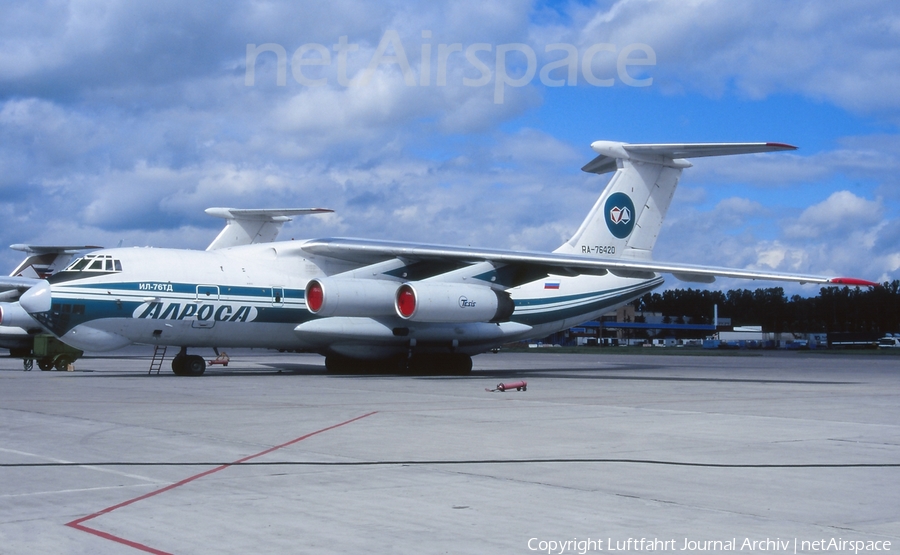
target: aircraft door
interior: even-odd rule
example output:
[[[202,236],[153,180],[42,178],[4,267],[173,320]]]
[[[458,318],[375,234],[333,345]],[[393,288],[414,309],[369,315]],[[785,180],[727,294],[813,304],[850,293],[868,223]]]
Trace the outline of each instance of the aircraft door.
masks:
[[[284,307],[284,287],[272,287],[272,307]]]
[[[214,285],[197,285],[196,290],[196,301],[198,305],[197,313],[192,323],[192,327],[197,328],[210,328],[214,327],[216,321],[214,315],[216,308],[216,304],[219,299],[219,287]]]

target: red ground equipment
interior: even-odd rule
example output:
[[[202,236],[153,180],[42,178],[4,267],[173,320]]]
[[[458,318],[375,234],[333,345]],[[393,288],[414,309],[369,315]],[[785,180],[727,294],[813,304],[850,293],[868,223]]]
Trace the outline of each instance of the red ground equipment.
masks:
[[[222,365],[227,367],[230,360],[230,358],[224,350],[216,359],[208,361],[208,365],[212,366],[213,365]]]
[[[523,380],[507,383],[501,383],[497,385],[495,389],[487,389],[485,390],[491,392],[498,391],[503,392],[514,389],[517,391],[527,391],[527,382]]]

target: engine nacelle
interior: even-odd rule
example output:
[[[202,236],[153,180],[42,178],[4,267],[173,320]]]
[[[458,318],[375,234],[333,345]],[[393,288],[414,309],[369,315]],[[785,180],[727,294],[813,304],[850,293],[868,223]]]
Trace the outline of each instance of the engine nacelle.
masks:
[[[454,283],[406,282],[397,289],[394,303],[396,312],[401,318],[417,322],[448,323],[499,322],[507,321],[515,309],[514,303],[508,293],[484,286]]]
[[[388,316],[394,314],[394,299],[398,286],[398,282],[383,280],[351,278],[346,279],[336,278],[312,279],[307,285],[305,292],[306,306],[311,313],[324,317],[340,316],[347,317],[361,316],[366,317]]]
[[[0,303],[0,326],[9,327],[18,327],[28,329],[40,328],[40,324],[27,312],[17,303],[5,303]]]

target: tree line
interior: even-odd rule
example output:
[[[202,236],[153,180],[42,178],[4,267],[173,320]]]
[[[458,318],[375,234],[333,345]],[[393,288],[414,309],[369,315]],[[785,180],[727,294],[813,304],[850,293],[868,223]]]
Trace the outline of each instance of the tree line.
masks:
[[[883,334],[900,332],[900,279],[871,288],[847,287],[823,287],[817,296],[808,298],[795,295],[788,298],[781,287],[719,291],[677,289],[647,294],[632,303],[638,312],[661,312],[671,323],[713,324],[713,305],[718,305],[719,318],[730,318],[733,326],[751,325],[762,326],[765,331],[776,332],[867,332]]]

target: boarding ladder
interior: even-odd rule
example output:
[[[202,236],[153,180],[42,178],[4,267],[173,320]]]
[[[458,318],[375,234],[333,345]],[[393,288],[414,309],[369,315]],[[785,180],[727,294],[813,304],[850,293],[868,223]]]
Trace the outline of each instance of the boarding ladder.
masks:
[[[153,358],[151,360],[150,367],[148,373],[148,375],[152,374],[155,370],[157,375],[159,374],[166,352],[168,346],[162,345],[156,345],[154,348]]]

